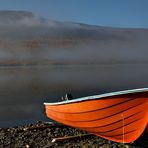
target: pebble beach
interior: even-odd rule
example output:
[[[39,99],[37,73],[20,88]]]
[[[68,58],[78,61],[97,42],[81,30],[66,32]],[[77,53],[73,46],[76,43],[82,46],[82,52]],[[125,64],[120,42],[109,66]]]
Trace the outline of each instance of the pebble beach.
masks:
[[[147,128],[145,131],[139,139],[132,143],[128,144],[126,144],[118,143],[101,138],[83,131],[60,124],[51,122],[47,123],[48,122],[38,122],[34,124],[30,124],[8,128],[1,128],[0,131],[0,148],[99,148],[147,148],[148,146],[148,135]]]

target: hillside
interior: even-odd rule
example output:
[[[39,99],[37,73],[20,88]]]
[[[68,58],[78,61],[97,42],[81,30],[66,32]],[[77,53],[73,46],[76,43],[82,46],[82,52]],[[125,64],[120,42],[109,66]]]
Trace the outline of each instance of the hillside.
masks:
[[[148,44],[148,29],[117,28],[109,27],[95,26],[84,24],[68,22],[60,22],[47,19],[36,15],[30,12],[22,11],[0,11],[0,66],[4,66],[39,65],[64,64],[105,64],[109,63],[113,64],[120,63],[148,63],[148,56],[147,52]]]

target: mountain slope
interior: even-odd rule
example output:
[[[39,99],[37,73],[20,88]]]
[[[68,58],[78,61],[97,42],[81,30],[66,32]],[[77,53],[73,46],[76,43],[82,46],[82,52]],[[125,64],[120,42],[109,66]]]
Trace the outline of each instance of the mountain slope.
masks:
[[[38,16],[30,12],[22,11],[0,11],[0,66],[31,65],[39,65],[62,64],[99,64],[106,63],[104,64],[117,63],[148,63],[148,29],[115,28],[109,27],[93,26],[84,24],[67,22],[60,22],[46,19]]]

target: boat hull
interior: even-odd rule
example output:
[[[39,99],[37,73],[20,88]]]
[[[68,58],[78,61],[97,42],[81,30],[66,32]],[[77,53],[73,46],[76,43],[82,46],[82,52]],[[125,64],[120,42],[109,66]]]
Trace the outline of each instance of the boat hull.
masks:
[[[136,93],[125,94],[113,95],[109,96],[90,99],[86,99],[81,101],[77,101],[64,103],[59,104],[45,103],[46,113],[47,116],[52,119],[61,123],[77,128],[84,130],[88,132],[107,139],[118,142],[127,143],[135,141],[142,133],[146,127],[148,122],[148,92],[134,92]]]

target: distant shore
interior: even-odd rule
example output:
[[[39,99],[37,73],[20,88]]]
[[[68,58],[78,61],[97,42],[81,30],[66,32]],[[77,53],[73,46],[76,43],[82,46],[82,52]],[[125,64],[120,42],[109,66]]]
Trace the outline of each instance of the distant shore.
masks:
[[[42,122],[38,122],[35,124],[30,124],[21,126],[17,126],[12,128],[1,128],[0,131],[0,146],[1,148],[5,147],[9,147],[20,148],[18,147],[25,148],[40,147],[45,148],[54,147],[52,148],[59,147],[66,147],[70,148],[77,147],[83,147],[87,148],[91,147],[96,148],[94,147],[109,148],[138,148],[144,148],[148,147],[148,135],[147,128],[140,138],[133,143],[131,144],[123,144],[110,141],[93,135],[85,132],[86,131],[82,131],[67,126],[55,123],[49,122],[50,123]]]

